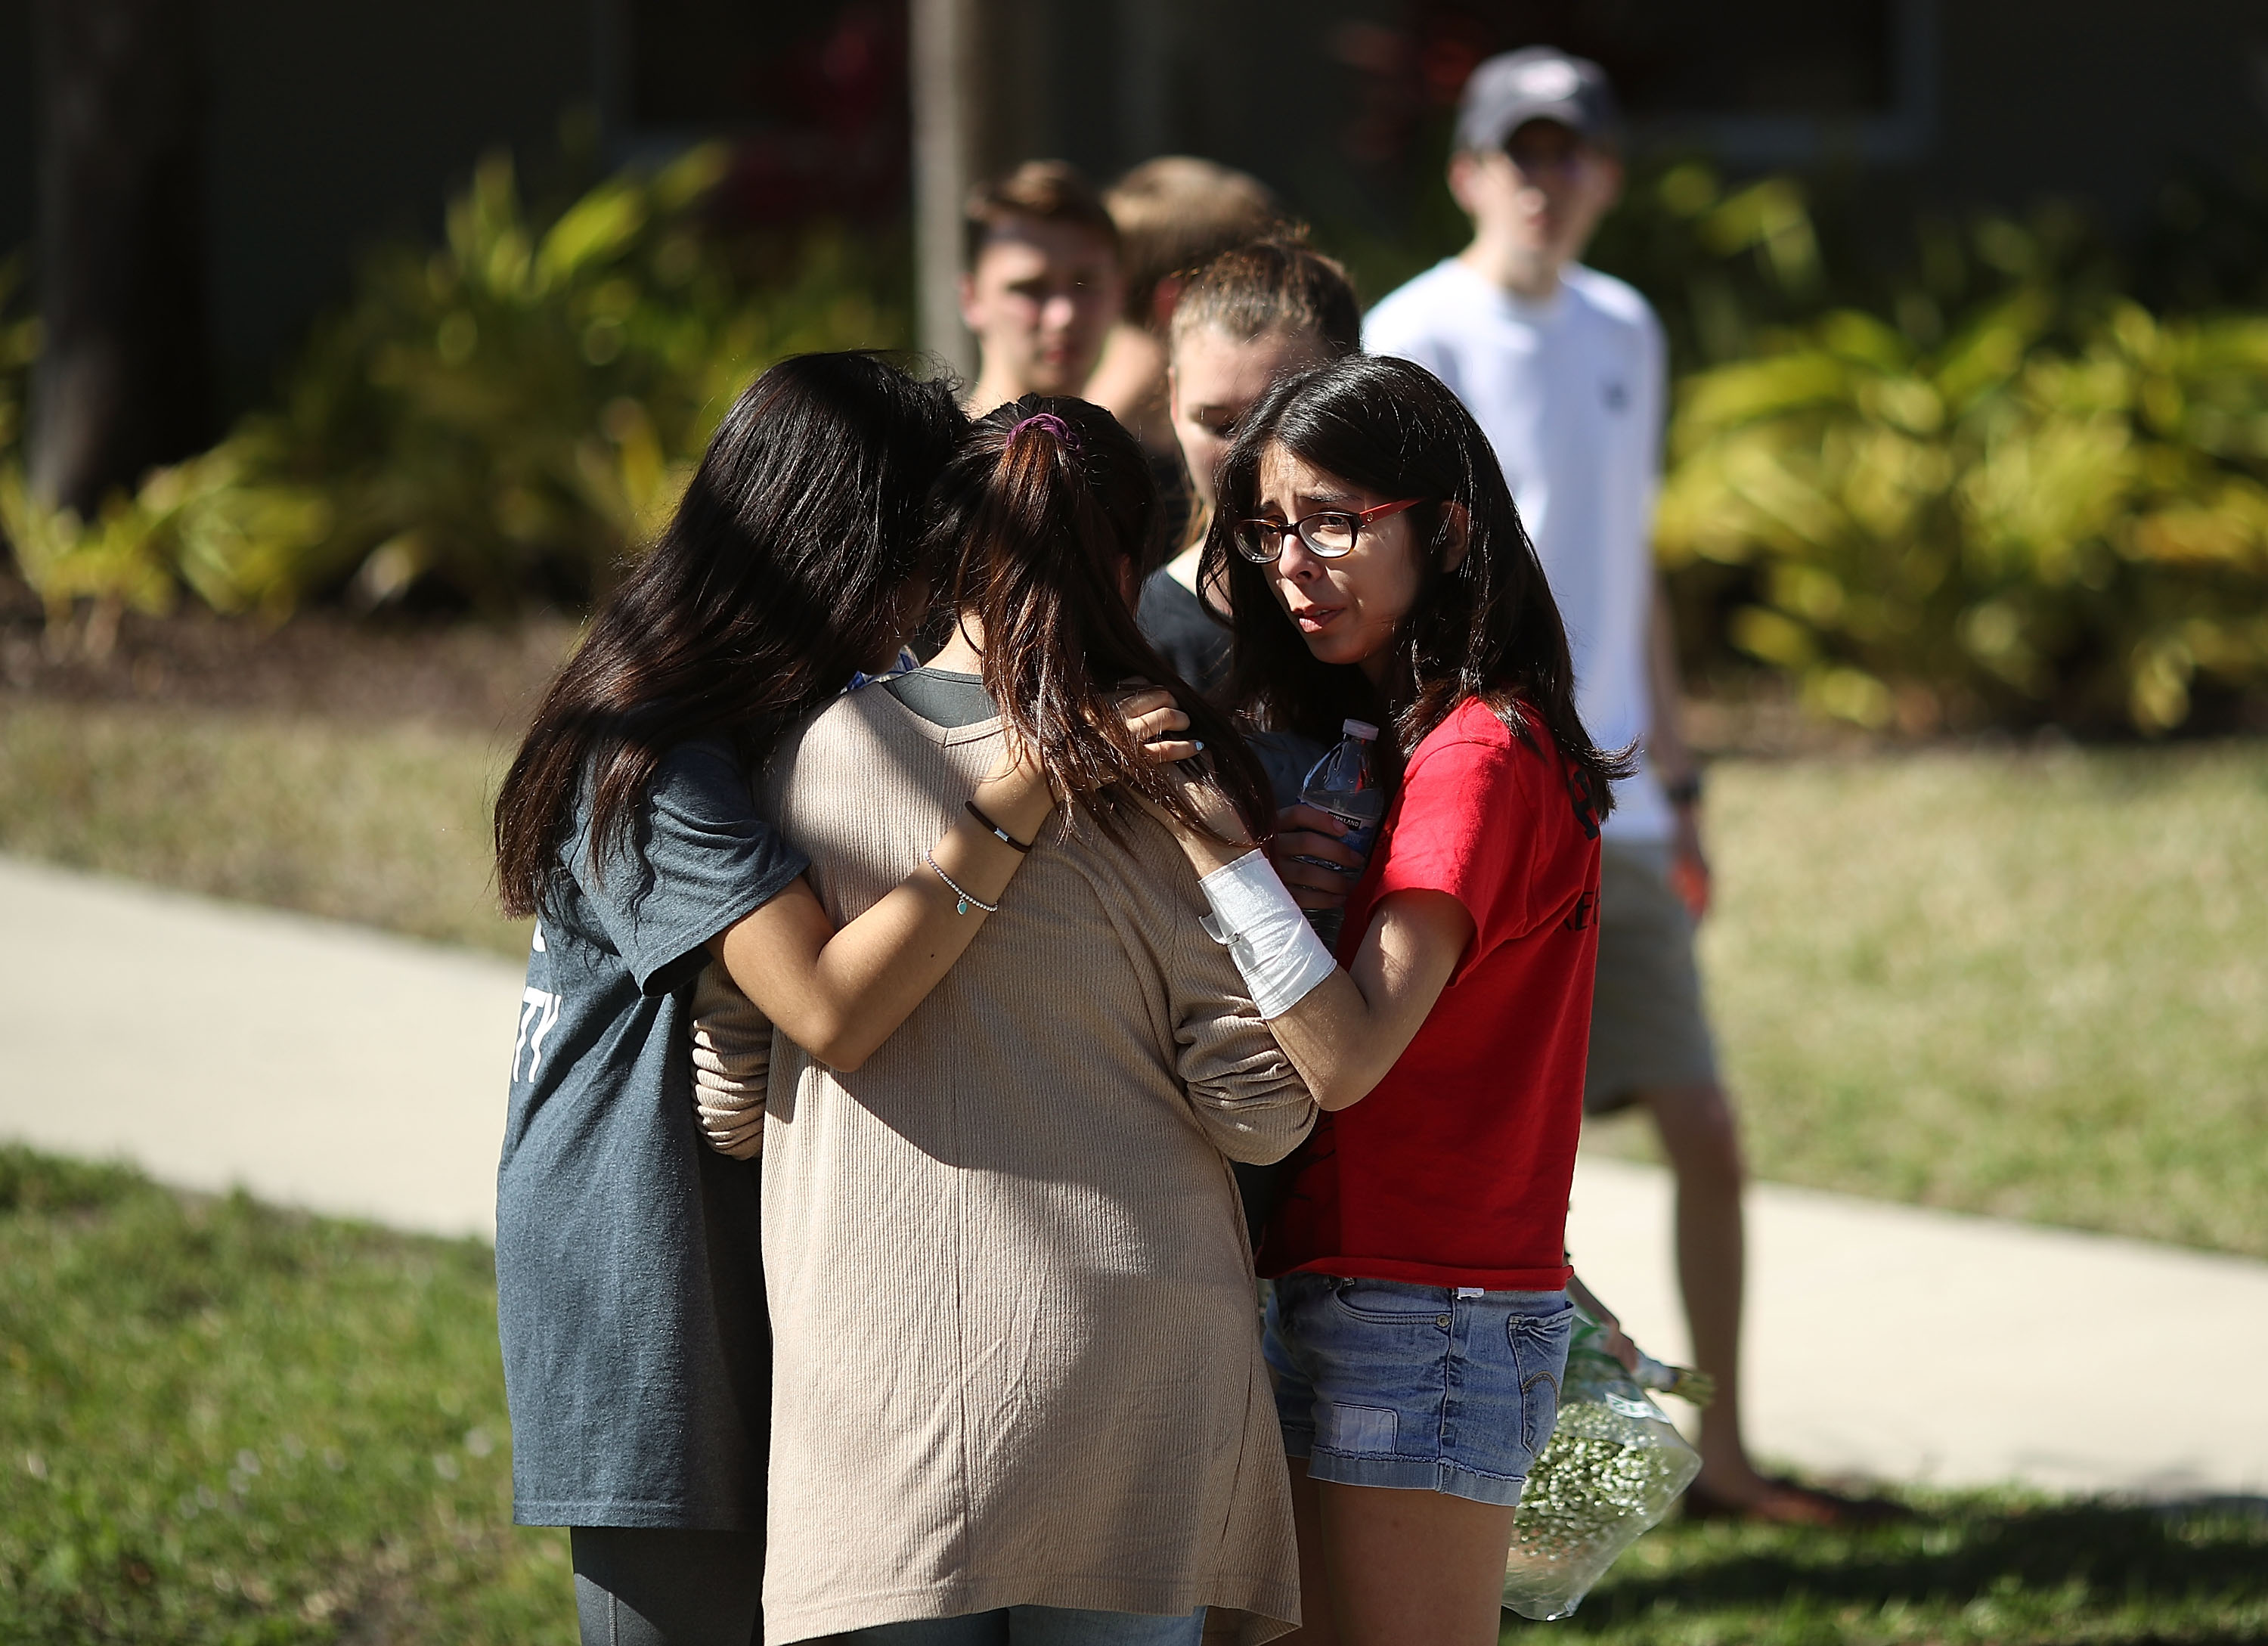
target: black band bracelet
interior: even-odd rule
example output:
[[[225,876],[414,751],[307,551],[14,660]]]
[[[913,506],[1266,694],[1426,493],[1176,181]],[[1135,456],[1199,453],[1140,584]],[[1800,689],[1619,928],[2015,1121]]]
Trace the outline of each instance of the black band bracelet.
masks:
[[[990,817],[970,799],[964,803],[969,815],[990,833],[1020,854],[1027,853],[1031,850],[1031,846],[1017,840]]]

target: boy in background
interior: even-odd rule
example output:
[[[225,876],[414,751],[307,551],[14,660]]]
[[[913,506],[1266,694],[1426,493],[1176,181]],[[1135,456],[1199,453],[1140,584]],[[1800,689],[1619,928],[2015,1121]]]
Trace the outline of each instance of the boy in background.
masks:
[[[1091,185],[1067,162],[1032,161],[972,192],[966,211],[965,261],[960,292],[961,314],[979,344],[979,372],[966,404],[972,417],[1027,395],[1079,395],[1092,374],[1123,296],[1117,230]]]
[[[1384,299],[1366,320],[1366,348],[1422,363],[1456,391],[1491,438],[1566,622],[1584,723],[1602,749],[1639,743],[1644,764],[1620,788],[1604,833],[1600,938],[1586,1103],[1591,1115],[1641,1103],[1651,1111],[1676,1179],[1676,1260],[1697,1365],[1715,1377],[1719,1394],[1701,1419],[1702,1471],[1688,1498],[1690,1508],[1784,1522],[1832,1523],[1846,1511],[1840,1500],[1760,1474],[1748,1457],[1741,1428],[1739,1354],[1744,1271],[1743,1168],[1736,1117],[1718,1075],[1694,958],[1694,923],[1706,907],[1709,871],[1699,844],[1700,773],[1679,731],[1675,653],[1650,545],[1666,402],[1666,347],[1658,320],[1636,290],[1577,261],[1621,188],[1617,108],[1599,66],[1541,46],[1492,57],[1476,68],[1462,93],[1448,185],[1475,226],[1471,245]]]
[[[1169,417],[1167,395],[1167,330],[1180,291],[1190,272],[1234,247],[1284,231],[1289,224],[1267,186],[1248,174],[1202,159],[1179,155],[1155,158],[1128,171],[1102,197],[1120,238],[1124,304],[1084,397],[1109,410],[1149,452],[1180,468],[1180,455]]]
[[[1170,402],[1168,333],[1181,292],[1193,272],[1234,248],[1286,230],[1288,224],[1271,192],[1251,175],[1196,157],[1164,155],[1131,168],[1103,197],[1120,236],[1124,306],[1084,396],[1109,410],[1141,442],[1161,499],[1152,556],[1163,564],[1147,579],[1140,604],[1145,631],[1201,692],[1218,684],[1223,633],[1196,607],[1194,557],[1187,553],[1197,514],[1211,489],[1188,472]]]

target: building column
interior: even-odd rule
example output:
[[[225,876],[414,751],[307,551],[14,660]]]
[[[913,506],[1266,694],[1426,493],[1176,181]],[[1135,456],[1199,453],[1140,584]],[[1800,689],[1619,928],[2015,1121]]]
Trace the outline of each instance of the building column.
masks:
[[[197,99],[198,11],[191,0],[37,0],[31,10],[38,81],[35,290],[45,336],[33,376],[27,441],[31,489],[42,502],[92,515],[109,491],[135,486],[146,469],[192,452],[210,434]]]
[[[966,379],[974,375],[975,344],[961,320],[958,305],[965,200],[977,179],[983,88],[980,0],[910,0],[910,47],[913,208],[916,275],[917,345],[945,361]]]

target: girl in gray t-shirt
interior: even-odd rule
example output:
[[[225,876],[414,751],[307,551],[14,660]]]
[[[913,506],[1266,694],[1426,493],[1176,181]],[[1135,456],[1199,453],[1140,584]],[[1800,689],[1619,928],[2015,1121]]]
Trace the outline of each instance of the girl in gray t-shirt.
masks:
[[[802,877],[805,860],[756,809],[752,785],[779,735],[829,700],[855,670],[886,666],[919,616],[921,500],[966,425],[946,386],[914,380],[865,354],[792,358],[767,371],[726,414],[668,528],[593,616],[586,639],[551,684],[497,798],[497,875],[505,912],[536,922],[512,1063],[496,1226],[499,1324],[513,1428],[516,1519],[571,1528],[584,1639],[747,1643],[758,1639],[770,1363],[753,1165],[704,1148],[694,1125],[687,1022],[697,978],[712,959],[784,1030],[837,1067],[853,1067],[902,1022],[961,954],[1054,803],[1027,760],[993,773],[976,788],[974,805],[875,906],[838,933]],[[1144,735],[1167,734],[1182,722],[1156,694],[1127,706]]]

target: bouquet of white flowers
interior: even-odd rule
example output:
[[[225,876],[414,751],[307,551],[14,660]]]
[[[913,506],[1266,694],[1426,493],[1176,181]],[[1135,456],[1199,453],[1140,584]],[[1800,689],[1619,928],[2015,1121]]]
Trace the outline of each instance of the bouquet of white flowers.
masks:
[[[1554,1620],[1570,1616],[1601,1576],[1636,1539],[1661,1518],[1698,1472],[1701,1459],[1647,1394],[1648,1387],[1705,1405],[1714,1388],[1705,1375],[1665,1365],[1641,1354],[1634,1374],[1606,1351],[1604,1329],[1592,1316],[1578,1309],[1554,1432],[1530,1474],[1517,1511],[1503,1591],[1504,1606],[1530,1619]]]

